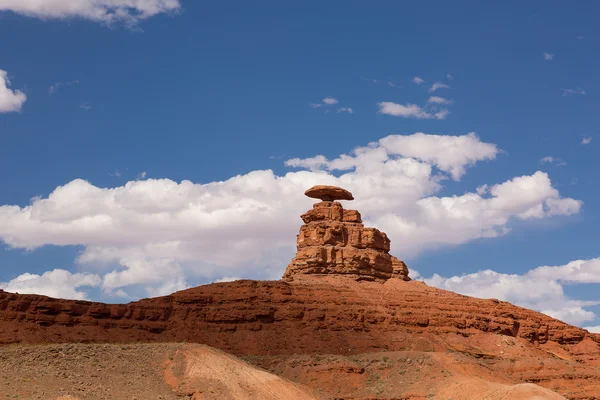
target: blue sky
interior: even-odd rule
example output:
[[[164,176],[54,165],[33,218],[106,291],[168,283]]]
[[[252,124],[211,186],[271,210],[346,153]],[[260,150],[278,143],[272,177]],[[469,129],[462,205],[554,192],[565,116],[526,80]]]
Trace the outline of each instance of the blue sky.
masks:
[[[251,6],[242,1],[213,4],[180,0],[149,1],[135,8],[119,7],[119,2],[59,0],[41,2],[0,0],[0,51],[0,241],[0,287],[21,292],[33,291],[58,296],[120,302],[222,279],[242,278],[277,279],[293,255],[295,235],[302,221],[298,216],[312,204],[301,195],[307,185],[324,182],[343,185],[354,192],[357,201],[345,207],[360,209],[368,222],[388,232],[394,253],[430,284],[472,295],[499,297],[583,326],[598,326],[600,265],[597,243],[600,216],[598,206],[598,79],[600,29],[595,21],[600,5],[588,1],[574,6],[564,2],[431,2],[407,5],[396,2],[305,2],[293,5],[267,1]],[[339,154],[349,155],[352,162],[340,168]]]

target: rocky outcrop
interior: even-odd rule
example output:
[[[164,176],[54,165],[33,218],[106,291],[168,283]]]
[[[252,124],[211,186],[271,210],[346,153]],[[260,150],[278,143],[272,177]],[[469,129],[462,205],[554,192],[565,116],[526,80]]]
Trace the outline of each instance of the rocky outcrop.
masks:
[[[305,279],[290,282],[246,280],[200,286],[161,297],[145,299],[127,304],[107,304],[76,300],[55,299],[38,295],[15,294],[0,291],[0,344],[22,342],[29,343],[97,341],[101,342],[166,341],[176,340],[203,343],[241,355],[248,354],[299,354],[316,352],[350,354],[386,349],[400,350],[414,347],[416,338],[426,338],[432,349],[442,349],[446,335],[459,335],[463,337],[485,333],[521,338],[536,345],[558,344],[568,349],[586,340],[598,340],[599,336],[566,324],[540,313],[521,308],[502,301],[477,299],[430,287],[421,282],[390,279],[384,283],[359,281],[333,276],[306,276]],[[600,351],[597,343],[589,342],[590,347],[576,347],[582,355]]]
[[[314,205],[313,209],[300,216],[304,222],[297,238],[297,253],[284,274],[283,279],[287,281],[300,278],[304,275],[343,275],[362,280],[375,280],[382,281],[392,278],[409,280],[407,267],[403,262],[390,255],[390,240],[386,234],[374,228],[365,228],[362,223],[361,214],[355,210],[345,210],[340,202],[322,201]],[[346,200],[353,199],[352,194],[340,188],[336,188],[316,186],[308,190],[307,193],[320,193],[322,198],[334,198],[336,193],[347,192]]]

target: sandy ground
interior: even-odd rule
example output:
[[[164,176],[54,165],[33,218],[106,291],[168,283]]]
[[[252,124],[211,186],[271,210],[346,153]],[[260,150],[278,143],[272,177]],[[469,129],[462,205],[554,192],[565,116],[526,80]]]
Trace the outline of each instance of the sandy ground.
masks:
[[[531,383],[522,383],[512,375],[499,372],[492,367],[497,360],[478,358],[470,354],[433,352],[403,351],[370,353],[352,356],[326,355],[307,356],[303,355],[284,357],[246,357],[248,361],[275,374],[329,394],[331,398],[338,400],[424,400],[428,399],[459,400],[559,400],[565,398],[554,391]]]
[[[455,400],[558,400],[564,398],[553,391],[530,383],[521,383],[509,374],[500,374],[491,367],[496,360],[485,358],[481,349],[475,353],[462,351],[449,353],[410,351],[369,353],[351,356],[327,355],[308,355],[238,358],[207,346],[194,344],[63,344],[59,345],[16,345],[0,347],[0,399],[38,399],[61,400],[105,399],[124,400],[163,399],[226,400],[230,399],[249,400],[261,399],[270,400],[426,400],[430,399]]]
[[[205,346],[193,344],[136,344],[120,345],[98,344],[64,344],[60,345],[9,346],[0,348],[0,399],[96,400],[195,399],[248,399],[283,400],[287,399],[316,400],[306,389],[248,364],[225,353]]]

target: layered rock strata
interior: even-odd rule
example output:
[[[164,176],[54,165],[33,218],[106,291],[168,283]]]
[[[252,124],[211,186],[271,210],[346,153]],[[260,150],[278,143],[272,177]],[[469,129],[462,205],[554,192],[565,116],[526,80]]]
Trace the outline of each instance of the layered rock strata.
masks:
[[[374,228],[367,228],[362,223],[361,214],[355,210],[345,210],[340,202],[322,201],[314,205],[312,209],[301,216],[304,223],[301,227],[297,240],[297,253],[284,274],[283,279],[288,281],[307,275],[346,275],[362,280],[386,280],[390,278],[409,280],[407,267],[403,262],[389,254],[390,248],[390,240],[386,234]],[[340,188],[326,190],[316,186],[320,190],[321,198],[333,198]],[[315,188],[310,188],[307,193],[317,192]],[[348,191],[348,199],[353,197]]]
[[[406,264],[389,255],[389,240],[385,234],[373,228],[365,228],[357,211],[344,209],[339,202],[324,201],[302,216],[304,223],[298,237],[298,253],[288,268],[282,281],[242,281],[205,285],[164,296],[125,304],[106,304],[83,301],[55,299],[37,295],[20,295],[0,291],[0,344],[21,343],[108,342],[189,342],[206,344],[240,356],[253,355],[271,356],[301,354],[329,354],[346,355],[385,351],[459,352],[480,359],[491,360],[488,366],[494,373],[507,374],[520,381],[533,382],[560,392],[572,399],[595,399],[600,389],[600,336],[541,314],[500,301],[477,299],[430,287],[421,282],[407,280]],[[545,364],[537,360],[546,356]]]

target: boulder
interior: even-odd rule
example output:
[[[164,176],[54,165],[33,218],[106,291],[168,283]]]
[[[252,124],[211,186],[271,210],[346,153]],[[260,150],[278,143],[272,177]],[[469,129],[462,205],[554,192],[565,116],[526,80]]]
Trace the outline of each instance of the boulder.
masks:
[[[350,200],[354,200],[352,193],[342,188],[335,186],[320,185],[316,185],[305,191],[305,195],[309,197],[319,199],[323,201]]]

